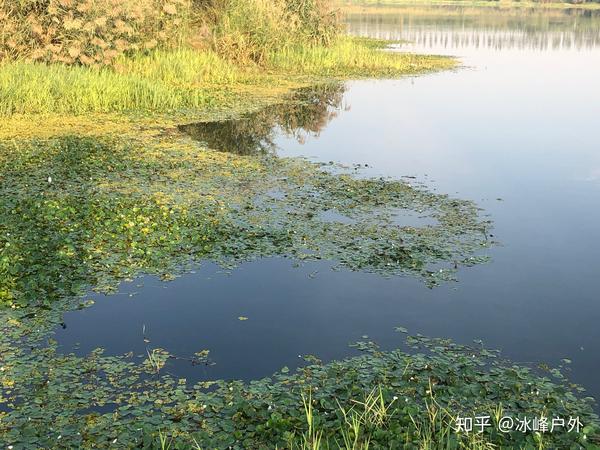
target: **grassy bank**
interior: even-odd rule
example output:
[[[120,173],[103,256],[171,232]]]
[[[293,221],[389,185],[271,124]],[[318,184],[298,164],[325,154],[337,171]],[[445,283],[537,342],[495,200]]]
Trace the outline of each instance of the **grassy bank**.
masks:
[[[450,58],[391,53],[382,50],[364,40],[341,37],[329,46],[291,47],[267,54],[264,65],[252,63],[241,65],[224,58],[214,51],[184,48],[176,50],[160,50],[130,57],[122,57],[115,62],[115,67],[93,68],[25,61],[7,62],[0,65],[0,114],[64,113],[129,112],[141,111],[158,112],[229,106],[236,101],[234,94],[248,94],[252,88],[298,86],[329,78],[337,79],[376,76],[398,76],[454,67],[455,61]]]
[[[145,0],[135,7],[127,4],[114,7],[112,0],[98,2],[53,0],[45,4],[27,0],[16,6],[9,2],[0,2],[0,14],[6,21],[0,31],[0,115],[62,113],[63,114],[185,111],[232,106],[238,95],[265,88],[296,87],[324,79],[375,76],[396,76],[450,68],[456,63],[450,58],[396,54],[382,51],[382,44],[344,37],[335,12],[323,1],[278,0],[272,3],[261,0],[217,0],[206,2],[175,0],[163,4],[154,0]]]

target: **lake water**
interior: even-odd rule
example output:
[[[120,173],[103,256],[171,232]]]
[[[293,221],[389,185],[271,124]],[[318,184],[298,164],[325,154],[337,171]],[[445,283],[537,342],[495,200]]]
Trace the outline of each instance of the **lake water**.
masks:
[[[408,277],[386,278],[373,274],[334,270],[330,262],[309,262],[297,268],[293,261],[281,257],[248,262],[228,273],[209,263],[167,284],[149,276],[122,285],[119,293],[111,296],[92,295],[96,300],[94,307],[65,314],[65,329],[59,329],[56,336],[63,350],[84,353],[101,346],[111,355],[132,351],[143,354],[147,347],[161,347],[183,357],[208,348],[215,366],[194,366],[182,359],[172,362],[167,370],[190,380],[211,377],[251,379],[266,376],[284,366],[294,367],[302,362],[297,355],[312,354],[325,360],[354,354],[347,344],[367,335],[385,348],[397,347],[402,340],[393,327],[404,326],[412,333],[451,338],[466,344],[477,338],[517,362],[545,362],[555,366],[564,358],[571,359],[572,379],[588,388],[588,394],[600,397],[600,204],[600,16],[578,12],[475,12],[458,8],[405,9],[392,13],[353,14],[348,20],[351,34],[413,41],[394,50],[459,56],[464,67],[458,70],[396,80],[350,82],[327,122],[298,139],[275,126],[272,142],[280,154],[348,164],[368,164],[365,175],[409,176],[438,192],[477,202],[495,223],[494,235],[501,244],[490,251],[492,262],[459,270],[458,281],[430,289],[419,280]]]

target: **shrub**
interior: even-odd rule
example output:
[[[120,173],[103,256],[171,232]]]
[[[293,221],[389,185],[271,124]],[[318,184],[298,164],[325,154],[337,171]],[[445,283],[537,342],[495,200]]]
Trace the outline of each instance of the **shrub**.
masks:
[[[270,53],[295,45],[329,45],[339,33],[340,29],[337,13],[330,8],[326,0],[216,0],[211,3],[209,9],[213,12],[205,16],[216,18],[213,27],[213,44],[216,51],[227,58],[243,61],[249,60],[260,63],[264,62]]]
[[[22,58],[70,64],[77,63],[88,66],[112,65],[116,58],[121,54],[163,46],[171,46],[181,41],[183,32],[188,28],[184,25],[190,20],[191,0],[0,0],[0,59],[11,58]]]
[[[195,47],[211,47],[229,60],[264,63],[270,53],[295,45],[330,45],[340,32],[337,14],[329,6],[328,0],[0,0],[0,59],[30,59],[52,63],[77,64],[94,67],[113,65],[120,55],[149,50],[158,47],[173,47],[184,42]]]
[[[331,9],[329,0],[286,0],[286,7],[289,12],[298,16],[301,27],[298,31],[303,39],[313,44],[322,45],[330,45],[339,34],[341,28],[337,10]]]

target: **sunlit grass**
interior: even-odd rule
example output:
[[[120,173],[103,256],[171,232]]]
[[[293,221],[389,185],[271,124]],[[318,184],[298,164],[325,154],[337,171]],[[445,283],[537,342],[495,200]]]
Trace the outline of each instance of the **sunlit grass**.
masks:
[[[130,76],[136,76],[159,81],[170,86],[191,86],[209,83],[222,84],[238,82],[247,77],[246,73],[252,67],[243,69],[219,56],[215,52],[208,50],[178,49],[171,51],[157,51],[147,55],[140,55],[130,58],[122,58],[116,63],[118,73]]]
[[[119,112],[134,110],[167,110],[189,108],[198,108],[216,103],[215,94],[208,89],[202,87],[202,83],[229,83],[240,80],[242,71],[209,51],[200,52],[191,50],[160,51],[147,55],[121,60],[115,69],[111,68],[94,69],[78,66],[71,66],[20,61],[6,63],[0,66],[0,114],[7,115],[18,113],[60,113]]]
[[[360,39],[344,37],[331,46],[298,47],[271,53],[265,66],[246,64],[240,67],[209,50],[182,49],[169,51],[164,50],[128,58],[123,57],[112,67],[98,69],[58,64],[47,64],[21,61],[7,62],[0,66],[0,115],[58,113],[73,114],[145,111],[162,112],[220,106],[233,98],[224,98],[232,88],[243,86],[246,90],[251,86],[274,87],[288,83],[291,77],[333,77],[395,76],[452,67],[456,61],[444,57],[411,55],[383,51],[377,48],[379,44]]]
[[[69,67],[61,65],[49,65],[27,62],[16,62],[4,65],[0,70],[0,113],[7,115],[18,113],[26,113],[67,112],[75,114],[89,112],[120,112],[133,109],[151,110],[201,106],[209,101],[205,92],[185,86],[169,86],[159,80],[128,74],[118,74],[108,69],[92,70],[80,67]]]
[[[269,61],[271,65],[281,71],[298,72],[308,75],[315,75],[341,77],[395,76],[451,68],[456,65],[456,60],[447,57],[419,55],[381,50],[382,42],[378,41],[369,42],[368,40],[345,37],[340,39],[330,47],[314,47],[310,48],[302,47],[291,48],[271,55]]]

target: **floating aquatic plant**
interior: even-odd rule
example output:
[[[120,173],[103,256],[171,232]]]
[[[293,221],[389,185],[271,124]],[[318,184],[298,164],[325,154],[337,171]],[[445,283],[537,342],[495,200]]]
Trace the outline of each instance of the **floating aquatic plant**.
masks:
[[[366,384],[357,391],[352,387],[357,382],[373,384],[373,377],[396,392],[397,385],[386,383],[386,356],[379,354],[330,366],[315,366],[302,375],[278,374],[273,384],[266,380],[247,386],[241,383],[205,382],[193,387],[169,376],[165,369],[173,355],[149,346],[146,355],[107,356],[100,349],[84,357],[58,354],[50,336],[65,310],[89,306],[80,295],[90,287],[106,291],[141,272],[157,273],[167,278],[184,270],[191,263],[209,259],[227,265],[262,256],[281,255],[296,259],[329,259],[354,270],[373,271],[387,276],[402,274],[418,277],[431,286],[451,277],[458,265],[491,244],[486,234],[490,226],[473,203],[433,193],[397,180],[360,178],[338,166],[317,164],[301,159],[279,158],[270,151],[246,156],[214,150],[173,129],[91,135],[58,134],[0,141],[0,298],[2,302],[0,344],[0,437],[15,447],[62,445],[66,446],[153,445],[160,429],[183,448],[195,440],[205,446],[253,447],[297,439],[304,434],[301,400],[311,374],[347,374],[345,380],[336,375],[324,383],[350,389],[336,394],[339,401],[364,400]],[[314,131],[332,112],[340,89],[329,89],[307,98],[304,110],[296,103],[293,115],[281,110],[276,118],[293,118],[287,123],[271,122],[293,133]],[[414,210],[435,217],[434,223],[420,227],[397,226],[392,217],[399,210]],[[337,439],[333,423],[317,422],[325,440]],[[333,392],[316,385],[322,394],[311,394],[313,401],[332,401]],[[200,351],[189,360],[207,364],[208,353]],[[325,219],[332,211],[350,220],[343,221]],[[585,405],[573,400],[573,409],[588,414]],[[417,395],[413,413],[422,411]],[[362,376],[353,370],[359,367],[366,369]],[[417,439],[414,429],[405,437]]]

